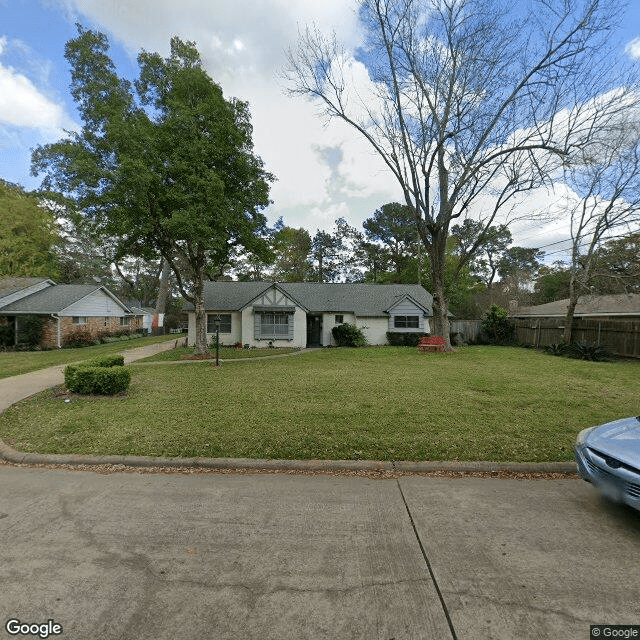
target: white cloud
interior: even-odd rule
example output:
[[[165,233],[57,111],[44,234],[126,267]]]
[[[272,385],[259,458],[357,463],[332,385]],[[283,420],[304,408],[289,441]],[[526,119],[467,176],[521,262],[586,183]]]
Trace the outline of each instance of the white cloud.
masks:
[[[71,125],[61,106],[48,98],[24,75],[9,67],[0,64],[0,122],[7,125],[37,129],[50,130],[60,130]]]
[[[633,59],[640,59],[640,38],[635,38],[627,44],[625,48],[625,52]]]

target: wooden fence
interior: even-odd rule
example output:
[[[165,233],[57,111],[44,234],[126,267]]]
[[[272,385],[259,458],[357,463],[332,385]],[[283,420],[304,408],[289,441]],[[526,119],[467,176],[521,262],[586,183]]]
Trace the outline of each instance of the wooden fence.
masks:
[[[481,331],[481,320],[458,320],[450,322],[450,334],[460,334],[462,338],[465,342],[475,342],[479,339]]]
[[[640,358],[640,320],[576,318],[574,322],[573,341],[583,341],[602,345],[610,351],[622,357],[633,357]],[[536,347],[542,347],[563,342],[564,318],[517,318],[512,320],[515,326],[518,342]]]

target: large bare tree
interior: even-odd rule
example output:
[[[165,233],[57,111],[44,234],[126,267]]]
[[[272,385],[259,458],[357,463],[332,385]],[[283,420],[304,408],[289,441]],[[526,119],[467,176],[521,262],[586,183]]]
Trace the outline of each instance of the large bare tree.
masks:
[[[565,322],[563,339],[567,343],[571,343],[574,321],[574,313],[580,294],[587,292],[595,274],[598,251],[602,245],[612,234],[618,236],[638,230],[640,222],[640,112],[637,104],[630,112],[630,118],[611,123],[605,135],[581,151],[566,167],[566,182],[573,190],[565,209],[570,213],[571,233],[571,255],[569,263],[569,301]]]
[[[614,86],[610,60],[605,64],[610,26],[621,14],[617,0],[534,0],[530,3],[489,0],[359,0],[358,9],[365,43],[354,55],[331,36],[309,27],[301,32],[297,47],[289,51],[286,73],[290,93],[315,100],[326,118],[343,120],[367,140],[398,181],[431,262],[436,328],[449,344],[448,302],[445,293],[445,250],[451,222],[473,216],[485,229],[513,218],[519,195],[547,184],[567,155],[580,146],[622,106],[625,101],[601,99],[597,110],[587,106]],[[486,238],[483,232],[459,259],[461,270]]]

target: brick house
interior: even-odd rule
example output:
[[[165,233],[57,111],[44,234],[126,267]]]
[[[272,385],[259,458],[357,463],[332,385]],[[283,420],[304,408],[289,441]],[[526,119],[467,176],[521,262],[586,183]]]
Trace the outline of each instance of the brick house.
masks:
[[[61,348],[72,334],[79,332],[87,332],[94,338],[106,333],[113,334],[125,331],[133,333],[142,330],[142,317],[137,315],[104,286],[95,284],[91,285],[60,285],[47,278],[11,278],[0,281],[0,324],[13,325],[16,341],[20,324],[20,318],[26,316],[40,316],[43,320],[43,333],[42,346]]]

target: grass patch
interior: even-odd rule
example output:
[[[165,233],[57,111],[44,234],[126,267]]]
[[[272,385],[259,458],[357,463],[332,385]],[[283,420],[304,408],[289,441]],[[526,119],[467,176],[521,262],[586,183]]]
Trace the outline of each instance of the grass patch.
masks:
[[[257,358],[287,354],[296,352],[301,349],[297,348],[250,349],[240,349],[221,347],[219,353],[220,360],[253,358]],[[194,354],[194,347],[182,347],[159,353],[137,361],[138,362],[155,362],[178,361],[183,359],[183,356],[189,356]],[[215,356],[215,348],[210,348],[210,353]]]
[[[530,350],[500,347],[468,347],[451,354],[419,354],[415,349],[399,347],[317,350],[292,358],[240,362],[218,369],[208,363],[175,367],[136,366],[128,395],[123,398],[73,398],[68,404],[49,391],[11,407],[0,418],[0,437],[19,450],[46,453],[74,453],[122,455],[233,457],[288,459],[470,460],[509,461],[571,461],[575,435],[584,427],[639,413],[640,371],[637,363],[595,363],[555,358]]]
[[[70,363],[120,352],[126,350],[171,340],[170,336],[146,336],[140,338],[136,338],[79,348],[42,351],[0,352],[0,379],[58,365]]]

